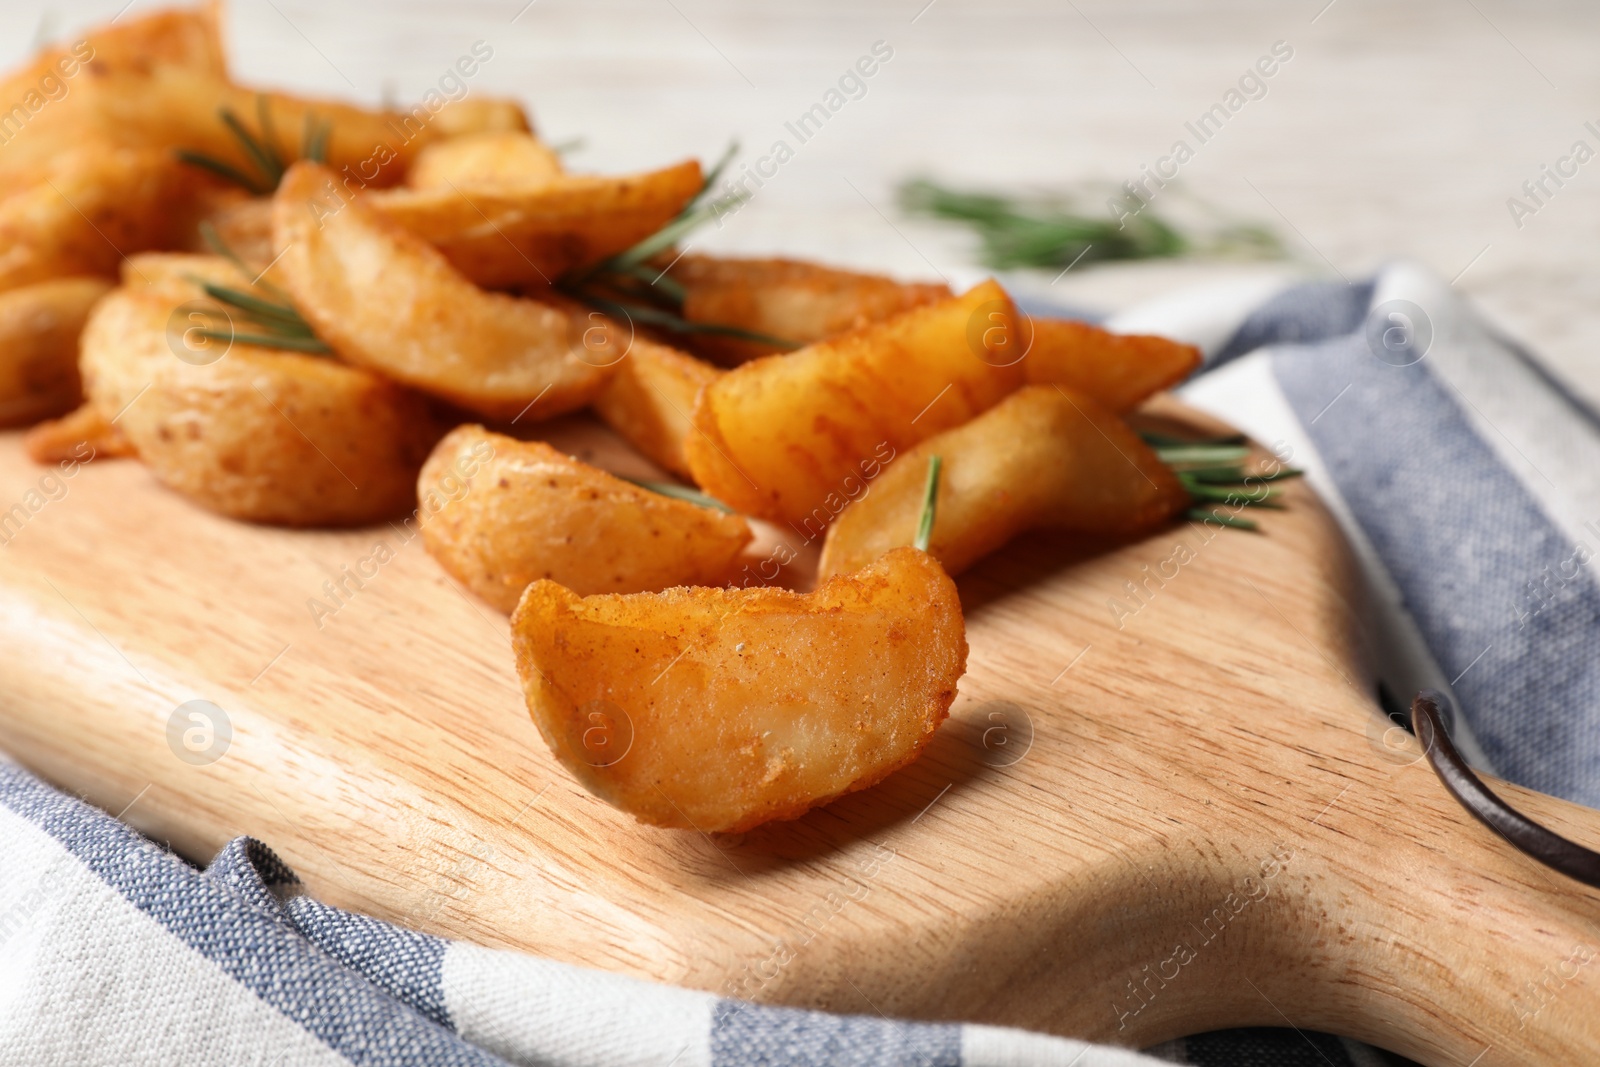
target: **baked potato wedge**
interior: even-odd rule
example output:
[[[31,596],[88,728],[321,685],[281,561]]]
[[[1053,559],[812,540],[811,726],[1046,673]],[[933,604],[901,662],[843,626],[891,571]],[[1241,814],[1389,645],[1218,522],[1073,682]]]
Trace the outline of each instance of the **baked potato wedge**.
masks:
[[[1158,336],[1115,334],[1085,322],[1032,317],[1020,327],[1026,336],[1031,323],[1031,344],[1023,363],[1027,381],[1036,384],[1055,384],[1089,396],[1111,412],[1126,413],[1155,393],[1184,381],[1200,364],[1202,355],[1196,347]]]
[[[450,139],[482,133],[497,132],[530,133],[532,126],[522,105],[517,101],[507,98],[482,97],[474,94],[448,103],[432,115],[431,130],[436,139]]]
[[[490,604],[509,615],[531,581],[549,578],[581,595],[655,591],[678,585],[721,584],[752,535],[745,518],[656,493],[570,457],[541,442],[524,442],[474,426],[460,426],[445,437],[423,467],[417,489],[424,503],[422,532],[426,548],[445,570]]]
[[[342,358],[492,419],[544,418],[583,406],[595,396],[626,351],[627,339],[596,313],[589,319],[542,302],[482,291],[429,244],[383,215],[365,197],[345,197],[328,169],[302,161],[288,170],[273,200],[274,245],[285,250],[277,268],[300,313]]]
[[[225,247],[255,271],[264,270],[276,260],[277,250],[273,244],[272,219],[272,199],[268,197],[229,197],[208,208],[200,222],[209,225]],[[201,230],[197,229],[186,245],[195,253],[213,253]]]
[[[950,298],[785,355],[765,357],[733,369],[702,389],[694,414],[695,432],[685,437],[685,452],[696,482],[711,495],[750,515],[792,524],[814,537],[901,451],[983,412],[1023,384],[1015,309],[1003,290],[991,280],[958,298]]]
[[[327,126],[326,161],[353,189],[378,188],[398,182],[419,150],[442,135],[425,107],[417,114],[372,110],[328,100],[319,100],[237,86],[213,74],[187,67],[158,65],[144,72],[102,68],[91,62],[72,79],[70,94],[40,111],[0,157],[0,180],[37,179],[51,172],[59,155],[87,146],[156,151],[176,163],[175,149],[199,153],[249,174],[258,172],[240,142],[218,115],[227,107],[251,133],[261,137],[261,111],[265,110],[279,154],[291,160],[297,157],[309,119]],[[182,163],[183,170],[209,181],[217,180],[201,167]]]
[[[44,114],[46,100],[54,109],[70,96],[86,65],[93,63],[89,76],[117,73],[147,75],[159,67],[183,67],[221,80],[227,77],[226,57],[218,23],[219,4],[204,5],[138,15],[93,29],[70,42],[48,46],[36,52],[26,64],[0,79],[0,98],[9,107],[23,106],[30,117],[18,128],[14,111],[4,131],[8,136],[6,157],[12,156],[10,137],[26,145],[37,114]]]
[[[190,311],[207,303],[195,288],[190,303],[168,288],[118,289],[97,304],[82,335],[81,364],[86,392],[101,417],[115,424],[159,481],[211,510],[237,519],[293,526],[354,526],[401,514],[414,506],[417,471],[439,433],[424,400],[373,372],[322,357],[237,343],[197,356],[182,343]],[[227,315],[220,305],[209,305],[207,322],[226,323]]]
[[[82,401],[77,357],[79,337],[92,306],[112,288],[110,283],[99,277],[78,277],[39,282],[0,293],[0,426],[28,424],[69,411]]]
[[[119,149],[81,146],[56,159],[47,176],[0,199],[0,292],[63,277],[86,275],[115,278],[122,256],[157,247],[175,247],[194,226],[195,174],[166,151]]]
[[[925,440],[896,459],[865,494],[847,506],[827,531],[819,567],[820,577],[850,573],[899,546],[913,544],[921,518],[930,456],[942,456],[935,522],[928,550],[953,576],[1027,530],[1049,527],[1096,535],[1131,536],[1154,529],[1190,507],[1190,496],[1177,477],[1121,419],[1085,395],[1050,386],[1027,386],[965,424]]]
[[[949,298],[952,294],[944,284],[901,283],[887,277],[836,269],[805,261],[777,258],[748,259],[685,254],[674,263],[669,274],[686,290],[681,314],[690,322],[731,326],[801,345],[811,344],[919,307]],[[707,333],[693,336],[694,350],[722,364],[732,365],[785,349],[744,339]]]
[[[99,70],[129,73],[147,73],[159,67],[182,67],[220,78],[228,77],[226,54],[219,26],[221,4],[205,3],[187,7],[132,14],[124,19],[94,27],[71,42],[48,46],[36,53],[22,69],[0,81],[6,101],[20,98],[23,90],[34,87],[42,75],[52,71],[62,73],[62,63],[76,59],[83,63],[92,62]],[[82,40],[83,48],[74,48]]]
[[[648,824],[679,829],[739,832],[771,820],[794,818],[841,795],[870,786],[914,760],[948,713],[967,659],[965,627],[955,586],[935,560],[913,548],[892,551],[855,574],[829,579],[808,595],[777,589],[670,589],[662,593],[582,597],[552,581],[538,581],[527,589],[511,621],[518,668],[531,715],[558,760],[593,794]]]
[[[482,287],[546,286],[563,274],[622,251],[663,227],[700,191],[703,180],[698,162],[689,161],[657,171],[626,176],[565,175],[518,184],[466,184],[453,182],[437,188],[391,190],[372,194],[370,201],[385,216],[433,245],[463,274]]]
[[[611,428],[656,464],[686,479],[691,477],[683,441],[693,431],[692,414],[700,390],[723,373],[719,368],[675,349],[638,338],[593,403],[594,410]]]
[[[509,185],[529,188],[552,181],[564,173],[559,155],[530,133],[520,130],[489,130],[431,143],[418,154],[406,176],[405,185],[416,190],[445,189],[453,186],[466,189],[490,185]]]

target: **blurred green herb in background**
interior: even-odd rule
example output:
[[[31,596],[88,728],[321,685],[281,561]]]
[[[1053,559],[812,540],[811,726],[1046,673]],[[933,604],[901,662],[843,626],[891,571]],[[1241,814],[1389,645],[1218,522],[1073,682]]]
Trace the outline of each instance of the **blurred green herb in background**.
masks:
[[[981,240],[981,261],[995,269],[1038,268],[1067,268],[1081,263],[1195,256],[1238,258],[1275,258],[1284,255],[1283,247],[1270,229],[1253,223],[1226,223],[1203,233],[1198,226],[1182,229],[1139,201],[1129,203],[1136,213],[1125,214],[1121,223],[1107,214],[1089,215],[1075,211],[1070,200],[1020,197],[1005,194],[956,190],[927,179],[913,179],[899,186],[901,208],[912,214],[963,223],[972,228]]]

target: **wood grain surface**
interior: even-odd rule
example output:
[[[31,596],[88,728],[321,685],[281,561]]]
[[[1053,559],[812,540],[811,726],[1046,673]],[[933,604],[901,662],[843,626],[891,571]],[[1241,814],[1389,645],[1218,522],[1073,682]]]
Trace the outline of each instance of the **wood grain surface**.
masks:
[[[1287,1025],[1347,1034],[1432,1064],[1580,1063],[1600,1044],[1600,897],[1526,860],[1454,805],[1411,743],[1385,737],[1357,634],[1357,580],[1333,522],[1304,485],[1290,485],[1288,510],[1264,515],[1261,535],[1180,526],[1124,547],[1028,537],[959,579],[972,654],[951,719],[913,767],[801,819],[730,838],[648,829],[590,797],[553,762],[521,703],[504,619],[456,588],[401,525],[339,533],[282,531],[218,519],[160,488],[136,462],[98,461],[46,486],[11,434],[0,436],[0,506],[43,501],[0,550],[0,744],[51,780],[113,811],[201,862],[233,835],[254,834],[279,851],[320,899],[418,929],[757,1000],[842,1011],[1008,1024],[1143,1047],[1182,1034],[1235,1025]],[[212,762],[187,761],[174,712],[193,699],[222,708],[232,735]],[[1600,814],[1504,785],[1511,802],[1578,838],[1600,839]],[[555,436],[581,455],[616,456],[603,430],[569,419]],[[340,603],[323,584],[369,574]]]

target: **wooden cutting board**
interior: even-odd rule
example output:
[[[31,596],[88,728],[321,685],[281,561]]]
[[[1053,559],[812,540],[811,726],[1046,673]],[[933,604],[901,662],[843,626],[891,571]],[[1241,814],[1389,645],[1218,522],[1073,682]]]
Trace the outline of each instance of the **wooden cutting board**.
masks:
[[[1179,526],[1120,548],[1029,537],[959,579],[972,653],[951,718],[913,767],[797,821],[721,838],[646,828],[585,794],[552,759],[522,706],[504,619],[459,590],[400,526],[348,532],[296,532],[231,523],[166,492],[134,461],[100,461],[45,485],[11,433],[0,437],[0,512],[19,501],[27,514],[0,553],[0,744],[49,779],[90,798],[199,861],[239,833],[268,841],[323,900],[429,932],[758,1000],[855,1013],[1007,1024],[1140,1047],[1183,1034],[1236,1025],[1294,1026],[1355,1036],[1435,1066],[1586,1062],[1600,1043],[1600,897],[1527,860],[1456,807],[1415,749],[1386,750],[1355,628],[1353,566],[1332,521],[1305,485],[1289,484],[1287,511],[1262,515],[1262,535]],[[1507,799],[1571,837],[1600,842],[1600,813],[1506,786]],[[601,431],[568,424],[569,448],[613,456]],[[232,734],[187,715],[220,707]]]

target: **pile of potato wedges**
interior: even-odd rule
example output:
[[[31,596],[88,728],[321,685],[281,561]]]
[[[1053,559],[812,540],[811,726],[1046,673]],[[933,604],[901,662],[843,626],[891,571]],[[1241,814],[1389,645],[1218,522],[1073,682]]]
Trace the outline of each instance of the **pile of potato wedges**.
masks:
[[[1122,416],[1194,370],[1199,354],[1184,344],[1023,315],[995,281],[964,292],[786,259],[731,259],[648,242],[716,192],[694,160],[627,175],[573,174],[512,101],[470,99],[418,116],[247,89],[228,76],[216,6],[136,17],[40,55],[0,86],[0,108],[49,77],[67,88],[35,109],[0,154],[0,423],[31,426],[28,449],[43,462],[89,440],[99,456],[135,456],[165,488],[232,520],[296,527],[359,526],[415,512],[429,553],[461,584],[511,619],[529,709],[554,754],[591,791],[650,824],[706,831],[745,830],[870,785],[916,757],[948,712],[965,665],[966,641],[954,575],[1031,528],[1137,537],[1189,508],[1190,493]],[[544,439],[551,418],[587,411],[662,472],[659,482],[628,480],[567,454]],[[817,584],[779,567],[769,584],[738,584],[758,528],[822,547]],[[591,296],[608,273],[671,311],[647,316]],[[912,547],[927,509],[936,517],[926,549]],[[229,181],[229,173],[271,175],[271,189]]]

